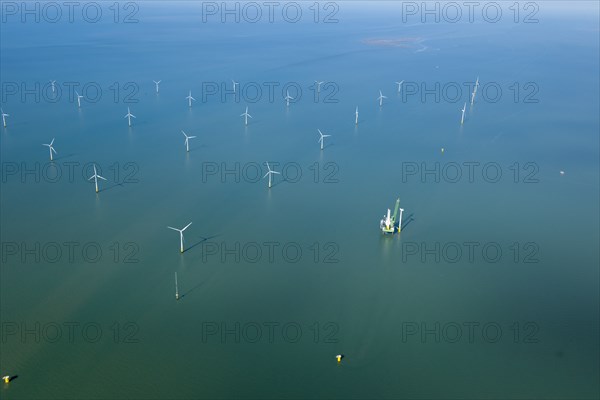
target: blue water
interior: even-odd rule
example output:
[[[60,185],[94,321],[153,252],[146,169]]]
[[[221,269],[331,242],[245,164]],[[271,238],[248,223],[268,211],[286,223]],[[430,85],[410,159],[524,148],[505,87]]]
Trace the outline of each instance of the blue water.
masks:
[[[95,25],[77,16],[75,23],[22,20],[5,12],[0,32],[2,107],[9,116],[1,134],[1,344],[0,373],[19,377],[2,387],[3,399],[61,398],[598,398],[599,361],[599,53],[598,6],[590,2],[555,4],[538,2],[537,23],[514,23],[509,3],[501,3],[504,17],[499,21],[422,22],[413,15],[403,22],[400,2],[338,2],[313,21],[312,3],[299,3],[304,14],[297,24],[276,16],[274,23],[220,22],[218,14],[203,22],[201,3],[137,2],[137,8],[123,9],[116,24],[109,4],[102,4],[103,16]],[[381,217],[399,196],[404,210],[402,234],[383,237],[378,229]],[[461,126],[460,111],[479,75],[480,89]],[[187,223],[185,254],[178,253],[178,236],[166,226],[184,227]],[[271,189],[263,178],[266,160],[279,172]],[[93,162],[101,169],[100,194],[88,180]],[[80,110],[68,91],[86,87]],[[45,146],[53,137],[58,154],[51,164]],[[248,105],[252,118],[246,128],[240,115]],[[136,117],[130,129],[124,117],[128,106]],[[330,136],[319,150],[317,128]],[[126,13],[133,11],[138,23],[121,23]],[[295,100],[288,108],[284,100],[286,84]],[[336,23],[323,23],[324,14],[335,11]],[[178,272],[180,300],[175,300],[174,272]],[[182,131],[194,136],[186,153]],[[51,93],[48,81],[55,80],[61,95]],[[190,109],[185,98],[190,89],[196,100]],[[377,100],[380,89],[387,98],[380,109]],[[71,261],[65,242],[76,248]],[[241,83],[233,96],[231,78]],[[325,81],[317,95],[314,80]],[[399,95],[394,82],[406,81]],[[354,110],[359,107],[359,124],[354,125]],[[152,80],[162,80],[158,95]],[[472,260],[466,242],[476,247]],[[338,366],[334,355],[346,356]]]

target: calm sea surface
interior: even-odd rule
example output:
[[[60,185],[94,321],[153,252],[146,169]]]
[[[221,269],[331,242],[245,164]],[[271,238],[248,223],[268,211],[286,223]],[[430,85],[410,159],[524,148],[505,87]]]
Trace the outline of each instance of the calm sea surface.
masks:
[[[522,9],[516,24],[510,3],[500,2],[503,13],[499,23],[487,22],[478,11],[472,24],[465,15],[457,24],[405,15],[399,2],[321,4],[317,24],[312,3],[302,1],[299,23],[287,22],[278,7],[270,24],[266,7],[259,23],[249,23],[250,9],[236,22],[203,12],[202,3],[139,3],[121,10],[116,24],[111,3],[102,3],[99,23],[86,22],[79,9],[70,24],[66,8],[59,22],[25,20],[4,8],[0,32],[2,108],[9,116],[0,136],[2,166],[0,304],[2,331],[0,373],[19,376],[0,388],[2,399],[190,398],[597,398],[599,394],[599,49],[598,6],[590,2],[559,7],[538,1],[537,23],[522,23],[531,10]],[[381,236],[378,222],[399,196],[404,213],[402,235]],[[467,104],[464,125],[460,124],[461,111],[478,76],[480,85],[473,105]],[[179,235],[166,226],[181,228],[193,221],[185,233],[186,252],[179,254]],[[270,191],[264,178],[267,160],[278,173]],[[98,165],[100,193],[94,193],[92,164]],[[53,138],[57,153],[50,164],[47,146]],[[246,128],[240,115],[247,105],[252,118]],[[124,116],[128,106],[136,117],[130,129]],[[182,130],[194,137],[186,154]],[[317,129],[329,135],[321,152]],[[178,274],[180,301],[175,300],[174,273]],[[85,95],[79,110],[73,90]],[[190,109],[185,98],[191,90],[195,101]],[[295,100],[285,106],[286,89]],[[379,108],[379,89],[387,97]],[[137,23],[122,23],[130,13]],[[152,80],[161,80],[158,95]],[[231,79],[239,82],[234,96]],[[314,80],[324,81],[317,93]],[[404,80],[401,93],[394,82]]]

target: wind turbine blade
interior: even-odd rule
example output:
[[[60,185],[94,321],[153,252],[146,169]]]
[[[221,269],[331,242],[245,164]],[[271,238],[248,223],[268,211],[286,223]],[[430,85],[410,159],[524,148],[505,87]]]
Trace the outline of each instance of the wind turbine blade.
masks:
[[[167,228],[177,231],[179,231],[179,229],[168,226],[167,227]]]
[[[280,172],[272,171],[270,172],[276,174],[282,174]]]
[[[264,175],[262,179],[266,178],[271,172],[270,170],[269,172],[268,172]]]
[[[196,136],[189,136],[188,139],[196,138]]]
[[[57,154],[57,151],[52,147],[50,147],[50,149],[53,153],[54,151],[54,154]]]
[[[185,231],[191,224],[192,226],[192,222],[191,222],[183,228],[182,231]]]
[[[101,176],[97,175],[97,178],[99,178],[106,181],[107,179]]]
[[[91,180],[95,178],[95,176],[91,176],[93,177],[88,178],[88,180]]]

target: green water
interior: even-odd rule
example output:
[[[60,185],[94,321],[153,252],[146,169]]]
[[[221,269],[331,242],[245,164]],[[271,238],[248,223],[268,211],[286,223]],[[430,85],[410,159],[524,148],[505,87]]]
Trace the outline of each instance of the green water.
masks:
[[[309,19],[296,24],[201,23],[200,5],[140,2],[137,24],[56,24],[8,22],[1,24],[2,109],[10,114],[0,136],[2,164],[1,209],[2,260],[0,287],[2,333],[0,373],[19,377],[2,386],[3,399],[58,398],[596,398],[598,394],[599,140],[598,7],[562,13],[540,2],[539,24],[489,23],[432,24],[402,23],[392,3],[372,5],[339,2],[338,24],[315,24]],[[422,84],[472,83],[478,75],[482,88],[501,87],[503,95],[494,103],[480,93],[461,127],[459,110],[470,93],[455,99],[397,95],[394,81]],[[44,85],[52,78],[64,89],[65,82],[98,83],[104,96],[97,102],[84,101],[80,110],[65,94],[57,102],[6,93],[13,82]],[[248,89],[251,82],[278,84],[273,102],[264,93],[258,102],[202,96],[206,83],[225,83],[230,91],[232,78]],[[381,217],[399,196],[404,209],[402,234],[383,237],[378,228]],[[286,108],[280,88],[290,81],[301,85],[303,97]],[[408,174],[407,168],[440,166],[440,178]],[[189,223],[184,254],[178,253],[178,236],[166,226],[183,227]],[[267,160],[281,173],[269,191],[263,177]],[[321,92],[337,102],[314,101],[313,80],[331,84]],[[102,168],[99,194],[88,181],[92,162]],[[490,162],[503,173],[497,182],[480,172]],[[400,46],[374,44],[373,40],[411,38]],[[126,83],[134,84],[136,103],[125,103]],[[45,146],[54,137],[57,154],[52,165]],[[195,136],[186,155],[181,130]],[[247,128],[239,116],[248,104],[252,117]],[[332,135],[320,151],[317,129]],[[131,129],[123,117],[129,105],[136,118]],[[185,99],[190,88],[197,100],[190,110]],[[376,99],[380,88],[388,98],[380,109]],[[175,299],[174,272],[178,272],[180,300]],[[461,179],[453,183],[455,165],[463,166]],[[464,162],[477,167],[471,183]],[[354,107],[359,106],[359,126],[354,125]],[[475,243],[471,261],[465,243]],[[158,96],[151,80],[162,80]],[[334,355],[346,356],[338,366]],[[120,90],[115,102],[115,81]]]

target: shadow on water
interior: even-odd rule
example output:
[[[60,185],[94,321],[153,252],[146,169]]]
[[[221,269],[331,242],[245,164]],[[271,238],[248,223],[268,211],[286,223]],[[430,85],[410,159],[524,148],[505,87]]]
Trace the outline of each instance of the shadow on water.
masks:
[[[414,213],[412,214],[410,214],[403,224],[401,228],[402,231],[404,231],[409,224],[414,220],[413,215],[414,217]]]
[[[99,191],[99,192],[103,192],[107,191],[116,187],[124,187],[125,182],[121,182],[121,183],[116,182],[116,183],[110,186],[104,188],[100,190]]]
[[[195,290],[201,287],[207,283],[210,278],[209,276],[209,278],[199,283],[181,295],[180,298],[182,299],[188,295]]]
[[[209,240],[217,237],[221,235],[222,234],[217,234],[212,236],[206,237],[201,237],[201,240],[193,244],[186,249],[186,252],[199,245]]]
[[[58,161],[73,157],[77,155],[76,153],[72,153],[70,154],[58,157],[54,157],[53,161]]]

